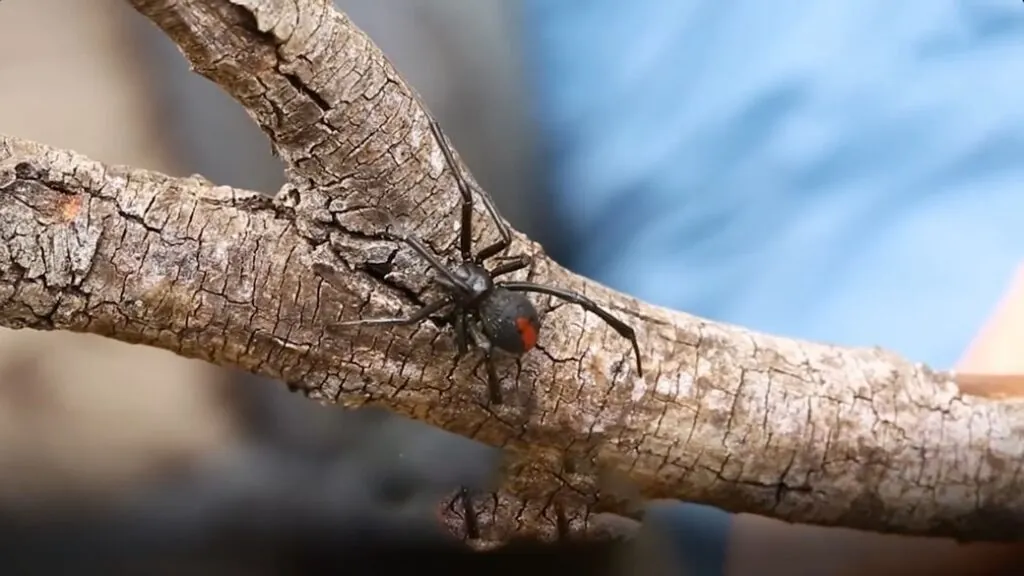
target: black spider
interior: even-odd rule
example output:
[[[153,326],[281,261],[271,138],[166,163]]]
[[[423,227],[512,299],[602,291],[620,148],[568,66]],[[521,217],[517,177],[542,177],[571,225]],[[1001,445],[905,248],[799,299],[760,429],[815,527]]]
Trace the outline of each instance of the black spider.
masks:
[[[500,404],[502,400],[493,357],[495,348],[518,357],[535,347],[541,325],[536,309],[524,293],[532,292],[550,295],[578,305],[600,317],[623,337],[631,341],[636,357],[638,373],[643,374],[640,353],[634,330],[628,325],[581,294],[535,283],[513,281],[495,282],[494,278],[528,267],[532,259],[526,255],[515,256],[489,270],[484,267],[485,261],[505,251],[511,243],[511,234],[487,193],[473,186],[498,229],[501,238],[473,255],[472,236],[473,197],[471,187],[460,170],[438,123],[431,118],[430,128],[441,149],[462,196],[460,241],[461,261],[455,268],[449,268],[417,237],[402,233],[397,234],[397,238],[405,242],[431,265],[439,275],[435,280],[444,287],[447,297],[426,305],[410,316],[347,321],[336,324],[331,328],[369,325],[384,326],[413,325],[451,305],[454,309],[443,318],[454,321],[459,358],[468,351],[467,332],[472,336],[475,344],[485,352],[491,402]],[[325,266],[314,265],[322,276],[330,272]]]

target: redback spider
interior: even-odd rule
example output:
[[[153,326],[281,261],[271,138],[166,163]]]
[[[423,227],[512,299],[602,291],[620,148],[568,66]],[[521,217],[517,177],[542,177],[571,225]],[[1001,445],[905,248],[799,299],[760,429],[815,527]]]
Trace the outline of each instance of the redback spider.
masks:
[[[454,322],[459,358],[468,351],[467,333],[484,352],[487,365],[490,401],[498,405],[503,401],[494,363],[494,351],[499,350],[518,357],[535,347],[541,325],[536,309],[524,293],[531,292],[545,294],[576,304],[600,317],[620,335],[631,342],[636,358],[638,374],[643,374],[639,348],[633,328],[581,294],[532,282],[494,281],[497,277],[526,268],[532,263],[531,257],[524,255],[509,257],[507,261],[488,270],[484,265],[486,261],[505,251],[511,244],[511,233],[506,223],[500,218],[490,197],[475,185],[471,187],[457,165],[450,147],[437,122],[431,118],[430,128],[441,149],[448,167],[452,173],[462,197],[460,240],[461,263],[450,269],[417,237],[402,233],[396,235],[428,262],[439,276],[434,279],[445,289],[446,297],[425,305],[409,317],[391,317],[346,321],[331,325],[332,331],[351,326],[399,326],[416,324],[450,306],[452,310],[441,318]],[[501,238],[473,254],[472,238],[473,194],[474,189],[497,227]],[[315,264],[314,269],[326,279],[330,268]]]

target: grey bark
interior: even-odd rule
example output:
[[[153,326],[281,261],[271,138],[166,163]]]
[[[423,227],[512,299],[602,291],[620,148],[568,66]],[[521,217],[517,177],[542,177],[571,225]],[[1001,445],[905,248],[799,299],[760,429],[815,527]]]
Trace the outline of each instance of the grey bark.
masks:
[[[579,291],[602,303],[637,328],[646,372],[637,375],[629,345],[590,313],[538,297],[545,325],[537,351],[500,367],[508,403],[491,407],[478,355],[455,362],[450,331],[428,323],[406,329],[360,329],[338,338],[324,329],[341,319],[408,312],[433,297],[427,265],[384,233],[387,226],[402,226],[447,258],[455,258],[459,198],[417,98],[371,41],[325,0],[132,0],[131,4],[168,34],[194,67],[238,101],[267,135],[286,168],[287,183],[275,198],[213,184],[199,177],[175,178],[145,170],[99,164],[75,153],[7,137],[0,140],[0,324],[10,327],[85,332],[156,347],[281,380],[323,404],[377,405],[505,450],[505,463],[494,493],[475,499],[482,545],[525,534],[554,537],[565,524],[574,532],[595,533],[597,512],[631,513],[638,499],[678,498],[791,521],[898,533],[989,540],[1016,538],[1024,525],[1024,481],[1020,473],[1024,441],[1024,412],[1018,402],[964,396],[950,373],[939,373],[880,349],[847,349],[760,334],[646,304],[570,273],[548,259],[539,246],[517,233],[510,254],[531,254],[535,264],[521,277]],[[312,272],[315,264],[332,266],[345,281],[333,286]],[[466,528],[459,508],[438,510],[457,532]],[[476,227],[490,239],[495,233],[480,210]]]

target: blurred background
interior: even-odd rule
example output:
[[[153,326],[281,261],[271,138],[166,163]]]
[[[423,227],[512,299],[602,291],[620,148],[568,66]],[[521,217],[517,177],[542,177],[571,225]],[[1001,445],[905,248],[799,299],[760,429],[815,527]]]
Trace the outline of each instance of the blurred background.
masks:
[[[95,546],[150,547],[201,538],[229,522],[278,534],[335,534],[338,542],[439,537],[430,510],[441,493],[481,480],[494,464],[492,451],[480,445],[378,410],[326,409],[286,391],[283,385],[174,356],[162,351],[88,336],[0,330],[0,550],[23,559],[26,541],[53,542],[78,530],[109,537]],[[128,164],[180,175],[199,173],[218,183],[274,193],[284,178],[265,138],[236,103],[205,79],[192,74],[175,46],[123,1],[5,0],[0,7],[0,128],[4,133],[79,151],[103,162]],[[337,4],[380,45],[437,116],[479,181],[518,228],[536,233],[543,194],[536,193],[514,31],[516,4],[497,0],[345,1]]]

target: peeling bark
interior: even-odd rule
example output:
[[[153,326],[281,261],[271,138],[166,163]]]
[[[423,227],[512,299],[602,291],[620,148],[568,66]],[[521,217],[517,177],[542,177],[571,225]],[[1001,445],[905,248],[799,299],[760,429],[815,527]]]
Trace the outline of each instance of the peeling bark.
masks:
[[[971,540],[1012,540],[1024,529],[1024,412],[1018,403],[964,396],[949,373],[935,372],[880,349],[841,348],[765,335],[642,303],[564,270],[545,257],[540,247],[517,233],[510,254],[531,254],[535,264],[519,277],[580,291],[627,320],[638,332],[646,373],[637,375],[628,344],[596,317],[575,307],[535,296],[545,324],[537,351],[499,366],[507,402],[499,407],[487,404],[486,375],[474,353],[455,363],[451,328],[429,322],[406,329],[354,328],[346,338],[335,337],[324,328],[341,319],[406,313],[435,296],[426,263],[384,234],[386,226],[401,226],[453,261],[456,257],[459,196],[416,96],[370,40],[325,0],[131,0],[132,4],[174,39],[197,72],[217,83],[247,109],[285,163],[289,182],[275,198],[212,184],[198,177],[174,178],[145,170],[103,165],[76,154],[5,136],[0,142],[0,324],[9,327],[86,332],[150,346],[283,380],[316,401],[353,406],[375,404],[506,450],[508,464],[495,494],[474,499],[482,540],[505,540],[515,532],[554,536],[562,526],[591,533],[597,512],[629,513],[634,501],[615,486],[625,478],[640,498],[678,498],[795,522]],[[332,266],[344,282],[330,285],[313,272],[314,265]],[[459,531],[467,528],[458,507],[441,512]],[[477,228],[488,241],[496,232],[479,209]]]

